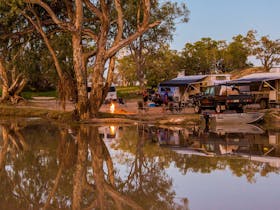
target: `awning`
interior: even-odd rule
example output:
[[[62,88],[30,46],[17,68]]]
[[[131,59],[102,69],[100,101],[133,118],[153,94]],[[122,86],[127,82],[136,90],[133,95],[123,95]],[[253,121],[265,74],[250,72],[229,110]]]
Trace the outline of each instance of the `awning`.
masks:
[[[264,82],[269,81],[276,80],[280,79],[280,73],[256,73],[258,74],[253,74],[245,76],[241,78],[227,82],[229,84],[241,84],[255,82]]]
[[[206,75],[195,75],[191,76],[186,76],[175,78],[171,80],[165,81],[160,83],[160,86],[183,86],[199,82],[208,76]]]

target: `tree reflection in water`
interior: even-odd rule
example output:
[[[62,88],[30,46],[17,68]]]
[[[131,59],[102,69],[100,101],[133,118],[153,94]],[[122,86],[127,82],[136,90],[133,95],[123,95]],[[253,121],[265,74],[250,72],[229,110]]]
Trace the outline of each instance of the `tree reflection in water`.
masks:
[[[239,158],[222,156],[206,157],[191,155],[182,155],[164,147],[159,146],[158,136],[159,138],[158,128],[140,125],[123,127],[121,138],[103,140],[99,130],[97,126],[82,125],[71,127],[67,125],[58,125],[46,124],[41,122],[33,123],[14,122],[10,123],[1,123],[0,152],[0,209],[178,209],[188,209],[188,198],[178,198],[174,189],[172,178],[167,174],[166,169],[174,167],[180,170],[181,174],[192,172],[211,173],[212,171],[229,169],[234,176],[246,176],[249,182],[254,182],[257,173],[264,177],[269,173],[279,173],[279,168],[272,167],[265,163],[257,162]],[[171,140],[189,146],[193,146],[198,137],[179,133]]]
[[[31,125],[22,126],[17,123],[10,124],[6,123],[0,126],[2,137],[0,140],[0,175],[1,179],[0,194],[0,209],[159,209],[160,207],[164,209],[175,209],[173,205],[174,192],[171,190],[172,184],[171,180],[164,173],[164,164],[158,161],[150,155],[145,156],[145,139],[140,136],[135,138],[136,144],[135,160],[131,167],[129,176],[125,179],[117,174],[109,151],[105,143],[100,137],[98,127],[90,126],[84,126],[70,127],[66,125],[58,127],[50,124],[44,125],[35,123]],[[177,206],[177,210],[184,208]]]

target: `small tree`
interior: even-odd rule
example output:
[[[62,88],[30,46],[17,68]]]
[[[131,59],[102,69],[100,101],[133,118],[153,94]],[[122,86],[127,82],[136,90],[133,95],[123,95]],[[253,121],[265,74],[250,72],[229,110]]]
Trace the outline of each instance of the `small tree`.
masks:
[[[279,64],[280,62],[280,40],[270,40],[268,36],[262,36],[258,44],[254,50],[254,55],[255,55],[257,59],[259,59],[264,67],[265,70],[268,71],[275,65]]]
[[[279,64],[280,62],[280,39],[272,40],[270,39],[268,35],[266,36],[262,36],[258,41],[256,37],[257,32],[252,30],[249,30],[245,39],[245,40],[251,51],[251,55],[255,56],[256,58],[260,60],[265,70],[268,71],[275,65]]]

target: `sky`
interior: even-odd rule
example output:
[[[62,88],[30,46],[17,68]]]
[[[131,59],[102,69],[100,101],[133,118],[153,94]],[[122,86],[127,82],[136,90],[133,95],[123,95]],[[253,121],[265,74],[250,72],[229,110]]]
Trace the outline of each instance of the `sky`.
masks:
[[[256,30],[259,36],[269,35],[272,40],[280,39],[280,0],[180,0],[180,2],[185,2],[190,10],[189,22],[184,24],[177,24],[174,40],[171,44],[171,49],[179,50],[183,49],[185,44],[188,42],[194,43],[204,37],[209,37],[215,40],[222,40],[231,41],[233,36],[240,34],[245,35],[251,29]]]

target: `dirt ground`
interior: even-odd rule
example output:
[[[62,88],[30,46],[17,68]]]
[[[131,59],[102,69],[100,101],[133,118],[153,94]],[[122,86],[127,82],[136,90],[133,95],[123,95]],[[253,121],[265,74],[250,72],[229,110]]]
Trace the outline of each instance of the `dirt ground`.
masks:
[[[170,113],[171,115],[170,111],[166,111],[161,107],[149,107],[148,105],[147,109],[143,110],[139,110],[138,107],[137,102],[140,100],[134,99],[130,100],[127,100],[125,104],[121,104],[115,103],[115,109],[114,113],[119,114],[124,114],[133,115],[137,114],[148,115],[165,115]],[[23,105],[21,105],[21,107],[25,107],[40,108],[52,110],[59,110],[63,111],[63,109],[59,101],[55,99],[46,97],[36,97],[35,99],[29,100],[27,104]],[[111,113],[110,106],[110,104],[105,104],[101,106],[100,112]],[[66,105],[66,111],[70,111],[74,109],[74,104],[71,102],[67,102]],[[181,114],[188,113],[194,113],[194,112],[193,108],[186,108],[180,112]]]

